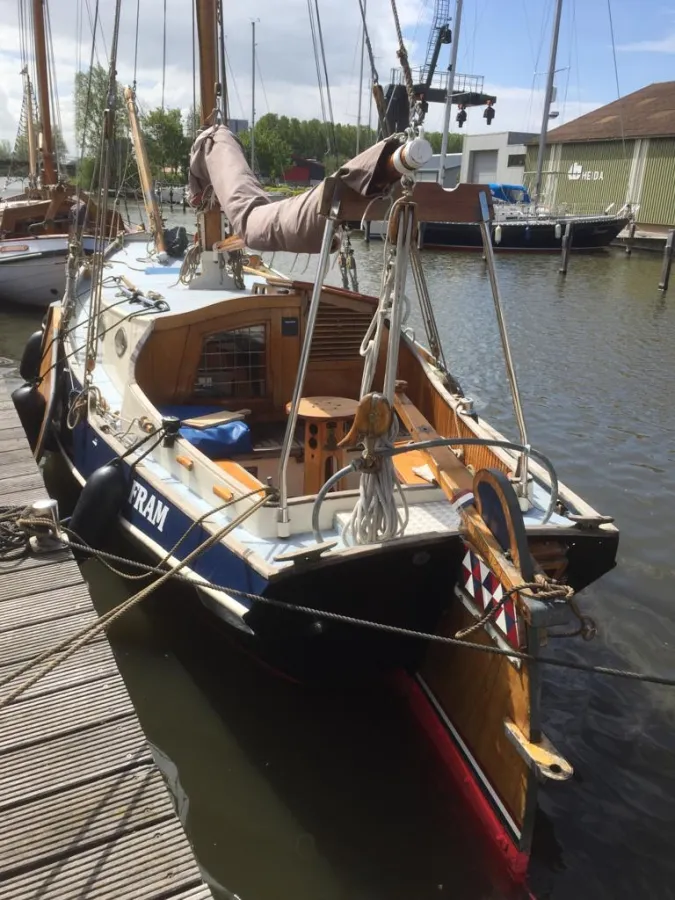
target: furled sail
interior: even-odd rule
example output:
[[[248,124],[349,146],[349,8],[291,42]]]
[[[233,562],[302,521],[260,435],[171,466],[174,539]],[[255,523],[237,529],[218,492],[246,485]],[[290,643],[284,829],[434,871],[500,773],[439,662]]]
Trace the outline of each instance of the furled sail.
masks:
[[[209,128],[199,135],[192,148],[189,179],[190,203],[197,205],[211,187],[235,234],[241,237],[249,248],[259,251],[288,251],[298,253],[317,253],[320,248],[325,222],[320,213],[323,183],[298,196],[279,201],[271,201],[247,163],[241,146],[233,134],[223,124]],[[342,166],[336,174],[343,183],[365,197],[376,197],[389,186],[384,165],[401,142],[396,139],[375,144]]]

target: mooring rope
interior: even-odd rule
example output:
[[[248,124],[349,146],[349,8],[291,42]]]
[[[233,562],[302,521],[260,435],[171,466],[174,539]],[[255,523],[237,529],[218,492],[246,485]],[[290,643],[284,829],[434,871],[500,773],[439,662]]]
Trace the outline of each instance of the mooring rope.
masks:
[[[602,666],[528,653],[513,649],[467,641],[460,637],[435,634],[306,606],[220,585],[209,580],[187,576],[180,570],[208,546],[201,545],[173,569],[162,571],[160,579],[100,619],[96,633],[106,627],[115,612],[116,618],[149,593],[171,577],[192,587],[204,588],[292,612],[304,614],[347,625],[375,630],[384,633],[446,645],[527,662],[610,677],[616,677],[656,685],[675,687],[675,677],[657,675],[607,666]],[[70,541],[67,546],[92,556],[108,566],[110,561],[144,570],[149,574],[157,572],[157,567],[90,547],[80,537],[79,542]],[[73,641],[81,637],[79,633],[30,661],[0,682],[2,687],[64,647],[72,646]],[[0,701],[0,709],[46,675],[47,671],[41,670],[29,683],[23,685],[9,697]],[[0,524],[13,520],[15,527],[24,510],[16,508],[0,509]],[[565,585],[537,585],[537,590],[557,590]],[[68,653],[69,657],[95,635],[91,635]],[[49,672],[68,657],[63,655],[50,665]],[[53,524],[46,520],[31,519],[31,525]],[[209,547],[221,538],[214,534],[210,539]],[[532,589],[531,584],[518,585],[519,590]],[[0,536],[0,559],[2,559],[2,540]],[[116,573],[125,577],[132,577],[114,569]],[[267,502],[265,496],[259,503]],[[230,523],[233,529],[236,523]],[[88,626],[87,632],[94,626]]]

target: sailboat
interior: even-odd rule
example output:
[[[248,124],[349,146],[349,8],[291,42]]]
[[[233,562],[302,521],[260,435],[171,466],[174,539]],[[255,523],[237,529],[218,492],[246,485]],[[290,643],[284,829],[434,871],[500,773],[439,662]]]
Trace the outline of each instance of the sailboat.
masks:
[[[551,207],[546,201],[543,190],[543,170],[548,126],[554,94],[554,81],[563,0],[556,0],[551,48],[539,142],[537,166],[532,196],[525,185],[488,184],[484,187],[491,192],[494,205],[494,217],[492,235],[494,249],[498,251],[545,251],[560,250],[566,234],[572,250],[595,250],[608,246],[629,223],[630,217],[625,208],[614,214],[603,212],[593,215],[570,215]],[[428,248],[482,250],[482,239],[478,223],[440,221],[424,224],[420,229],[419,246]],[[444,128],[444,146],[446,146],[452,104],[459,104],[452,87],[452,74],[456,57],[454,52],[447,95]],[[453,40],[455,51],[459,38],[463,0],[456,0],[456,9]],[[438,182],[442,183],[445,153],[442,148]],[[461,104],[458,119],[466,116]]]
[[[32,14],[33,30],[32,37],[37,75],[39,117],[41,128],[39,153],[33,102],[33,89],[27,67],[22,72],[24,83],[24,101],[22,122],[25,126],[29,160],[28,188],[26,192],[0,203],[0,301],[8,301],[22,305],[46,307],[63,296],[66,280],[66,261],[69,249],[69,233],[77,216],[81,218],[80,226],[94,228],[98,211],[89,198],[60,179],[57,170],[53,136],[48,63],[45,34],[47,0],[32,0]],[[124,227],[116,211],[110,211],[107,218],[109,234],[115,234]],[[95,241],[92,235],[85,232],[80,237],[83,253],[93,252]]]
[[[180,254],[166,244],[130,88],[125,95],[153,235],[127,235],[79,269],[61,304],[52,304],[31,380],[13,395],[38,457],[51,439],[84,489],[69,525],[73,539],[98,547],[117,524],[143,553],[189,581],[221,627],[270,667],[299,680],[364,678],[391,672],[517,879],[527,866],[539,780],[568,778],[573,770],[542,733],[540,663],[513,653],[536,654],[547,633],[572,620],[581,636],[590,636],[590,624],[575,595],[614,566],[619,530],[558,479],[551,463],[530,445],[503,317],[491,236],[491,195],[481,185],[460,185],[452,191],[414,178],[432,149],[414,128],[369,148],[308,193],[271,204],[224,121],[217,51],[220,21],[215,0],[196,0],[203,126],[191,154],[190,191],[199,210],[196,242]],[[509,441],[478,414],[445,364],[415,240],[417,226],[440,217],[480,224],[520,441]],[[323,284],[344,221],[382,219],[393,197],[379,297]],[[286,277],[265,264],[260,253],[278,250],[319,254],[316,278],[307,282]],[[413,339],[404,327],[406,273],[411,269],[419,286],[429,347]],[[461,646],[466,639],[500,656]]]

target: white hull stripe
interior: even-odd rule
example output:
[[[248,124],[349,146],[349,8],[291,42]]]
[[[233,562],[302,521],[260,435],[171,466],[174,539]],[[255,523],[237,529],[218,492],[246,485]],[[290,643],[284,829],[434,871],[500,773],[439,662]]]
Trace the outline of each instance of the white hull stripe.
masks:
[[[500,814],[514,835],[520,840],[522,832],[495,791],[486,775],[483,771],[467,746],[438,702],[431,690],[422,677],[418,674],[416,679],[420,685],[467,761],[471,766],[489,795],[492,802],[497,808]]]

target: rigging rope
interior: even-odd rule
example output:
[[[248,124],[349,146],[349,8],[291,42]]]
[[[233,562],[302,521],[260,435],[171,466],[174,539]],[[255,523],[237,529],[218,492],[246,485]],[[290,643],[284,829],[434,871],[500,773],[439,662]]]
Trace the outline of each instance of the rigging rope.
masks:
[[[326,56],[324,44],[318,0],[314,0],[316,17],[317,29],[319,40],[322,63],[324,72],[326,92],[327,105],[329,117],[330,139],[332,146],[332,152],[335,157],[336,169],[338,165],[336,135],[331,93],[328,73]]]
[[[162,78],[161,101],[161,108],[164,112],[165,104],[165,87],[166,65],[166,48],[167,26],[167,0],[163,0],[163,38],[162,61]]]
[[[322,118],[326,134],[327,153],[336,157],[337,152],[335,144],[335,131],[325,55],[318,8],[318,0],[307,0],[307,3],[318,84]],[[325,74],[325,84],[326,96],[324,99],[324,76],[322,69]]]
[[[415,96],[413,81],[409,62],[407,49],[405,45],[400,23],[397,7],[396,0],[391,0],[391,5],[397,36],[399,46],[397,53],[403,73],[407,94],[410,112],[410,121],[419,126],[423,123],[424,113],[422,103]]]
[[[48,74],[51,109],[55,115],[56,121],[52,137],[53,143],[52,151],[55,156],[58,182],[62,180],[63,175],[61,155],[58,137],[63,143],[63,130],[58,88],[50,13],[48,0],[44,0],[47,40]]]
[[[133,88],[134,94],[136,93],[137,81],[137,68],[138,52],[139,32],[140,10],[140,0],[137,0],[136,13],[135,33],[134,50],[133,79]],[[193,5],[193,16],[194,14],[194,3]]]
[[[611,0],[607,0],[607,6],[612,47],[613,62],[617,94],[617,98],[620,102],[621,96],[619,82],[618,66],[617,61],[612,11],[611,6]],[[625,130],[624,126],[622,105],[619,103],[619,118],[621,130],[621,136],[624,159],[626,155]]]
[[[192,15],[192,106],[192,121],[191,126],[193,142],[196,138],[199,126],[199,118],[197,110],[196,93],[196,53],[195,49],[196,39],[196,30],[195,15],[196,3],[191,3]]]
[[[99,13],[99,4],[100,0],[96,0],[93,26],[90,19],[91,32],[92,34],[92,42],[87,81],[87,88],[84,113],[81,124],[81,134],[79,163],[76,174],[76,187],[80,188],[80,180],[82,167],[81,164],[84,158],[86,139],[86,124],[88,120],[91,97],[91,93],[93,72],[93,64],[95,55],[96,39],[96,31]],[[86,214],[81,221],[77,217],[76,234],[77,240],[81,240],[84,224],[88,217]],[[92,191],[96,173],[94,167],[91,183],[88,187]],[[87,208],[89,204],[89,195],[87,198]]]
[[[97,21],[92,26],[92,21],[91,12],[89,4],[89,0],[85,0],[85,4],[87,9],[90,26],[92,33],[92,39],[96,42],[96,31],[99,30],[103,44],[104,52],[104,58],[107,66],[109,64],[109,60],[106,41],[101,18],[97,16]],[[98,50],[96,50],[96,56],[97,64],[100,65],[100,59],[98,55]]]

